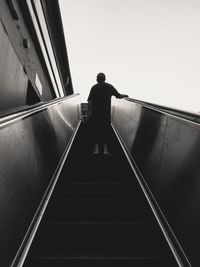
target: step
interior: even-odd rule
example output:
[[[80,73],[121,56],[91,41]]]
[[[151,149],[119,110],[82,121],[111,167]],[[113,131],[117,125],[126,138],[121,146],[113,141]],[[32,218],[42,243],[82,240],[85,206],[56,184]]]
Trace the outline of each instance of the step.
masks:
[[[126,160],[125,156],[118,151],[116,152],[112,152],[111,150],[112,155],[106,156],[107,155],[100,156],[102,155],[97,155],[93,154],[93,148],[85,144],[79,144],[81,145],[77,145],[77,148],[73,148],[70,152],[68,158],[69,160],[73,160],[75,159],[80,160],[78,159],[83,160],[87,159],[93,161],[97,161],[101,160],[103,161],[118,160],[122,162],[126,162]]]
[[[158,257],[171,255],[167,244],[163,237],[160,229],[153,224],[121,223],[50,223],[42,225],[39,229],[36,240],[33,243],[31,257],[102,257],[106,258],[113,257]]]
[[[91,155],[92,148],[87,127],[81,125],[52,196],[46,210],[27,259],[24,266],[27,267],[40,266],[45,267],[62,267],[66,266],[73,267],[128,267],[132,266],[141,267],[172,267],[177,266],[171,252],[147,201],[144,196],[136,178],[129,165],[114,135],[112,151],[115,152],[112,156],[99,156]]]
[[[142,195],[143,194],[139,185],[137,181],[134,182],[136,183],[67,183],[66,180],[60,180],[56,186],[55,190],[54,191],[53,197],[66,198],[91,198],[95,199],[102,198],[108,198],[106,199],[113,198],[115,199],[120,198],[132,198],[137,196],[138,197]]]
[[[128,163],[118,160],[107,160],[103,161],[98,160],[94,161],[88,160],[72,160],[70,161],[66,161],[66,168],[69,170],[73,170],[74,168],[78,168],[79,170],[83,170],[87,169],[87,171],[98,171],[104,169],[106,169],[106,171],[112,171],[114,170],[115,172],[122,171],[128,171],[132,172],[132,170]]]
[[[152,212],[146,200],[141,198],[137,199],[132,200],[128,199],[91,199],[53,199],[49,204],[45,216],[48,220],[52,221],[89,222],[115,222],[113,221],[122,222],[156,222]]]
[[[83,258],[73,258],[68,257],[64,258],[55,258],[51,257],[47,258],[41,258],[43,257],[39,258],[33,258],[26,261],[24,267],[79,267],[135,267],[176,267],[178,266],[173,259],[154,257],[143,257],[137,258],[139,257],[133,258],[135,257],[120,258],[114,257],[116,258],[108,258],[106,259],[101,257],[93,258],[81,257]]]
[[[108,171],[106,171],[106,169],[99,170],[98,172],[96,171],[81,170],[77,169],[75,170],[67,171],[67,169],[63,169],[63,171],[62,171],[59,179],[61,180],[65,180],[68,182],[75,182],[73,183],[81,182],[79,183],[87,182],[101,182],[108,183],[115,182],[113,183],[125,182],[123,183],[131,182],[136,179],[133,173],[129,171],[117,171],[119,172],[115,173],[114,174],[112,170]]]

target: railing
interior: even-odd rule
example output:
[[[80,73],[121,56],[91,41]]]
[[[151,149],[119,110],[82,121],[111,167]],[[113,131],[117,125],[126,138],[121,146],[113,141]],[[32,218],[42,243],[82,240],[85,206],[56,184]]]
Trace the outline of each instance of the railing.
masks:
[[[33,107],[26,107],[14,113],[1,117],[0,122],[0,151],[1,155],[0,162],[0,216],[2,219],[0,223],[0,232],[1,236],[0,251],[1,256],[0,261],[0,266],[22,266],[23,261],[33,237],[57,180],[63,165],[81,118],[80,97],[76,94],[65,98],[53,100],[45,103],[38,104]]]
[[[112,123],[134,172],[161,228],[173,252],[179,266],[200,266],[200,259],[198,251],[200,244],[198,237],[196,225],[200,225],[200,216],[197,216],[200,203],[199,177],[200,171],[199,161],[200,155],[200,126],[199,115],[187,112],[169,108],[131,99],[124,100],[114,100],[112,103]]]
[[[78,94],[74,94],[66,97],[58,98],[48,101],[42,102],[42,101],[33,105],[30,106],[28,105],[21,107],[15,108],[8,111],[7,110],[2,112],[0,112],[0,124],[4,123],[4,122],[19,118],[20,120],[20,116],[22,118],[24,118],[31,115],[29,114],[33,114],[46,109],[51,106],[57,105],[63,102],[72,98],[77,97],[80,95]]]
[[[183,110],[179,109],[172,108],[167,106],[160,105],[148,102],[146,102],[139,100],[128,98],[127,100],[151,109],[154,109],[161,112],[165,112],[172,115],[192,121],[199,123],[200,123],[200,114]]]

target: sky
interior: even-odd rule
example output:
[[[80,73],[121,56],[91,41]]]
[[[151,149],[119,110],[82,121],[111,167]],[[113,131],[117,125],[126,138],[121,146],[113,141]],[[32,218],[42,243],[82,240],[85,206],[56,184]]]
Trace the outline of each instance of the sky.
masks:
[[[73,85],[75,93],[80,93],[82,102],[86,102],[91,86],[96,83],[96,74],[103,71],[106,75],[106,81],[111,84],[121,93],[126,93],[131,98],[163,105],[189,111],[200,112],[200,0],[194,0],[83,0],[59,0],[70,66]]]

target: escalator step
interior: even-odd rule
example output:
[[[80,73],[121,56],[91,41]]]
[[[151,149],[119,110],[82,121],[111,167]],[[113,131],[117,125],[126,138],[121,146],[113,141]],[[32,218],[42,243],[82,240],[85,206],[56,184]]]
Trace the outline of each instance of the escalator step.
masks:
[[[162,237],[162,234],[154,224],[144,223],[146,224],[128,223],[49,223],[39,228],[37,238],[33,244],[32,251],[32,257],[108,257],[165,257],[167,245]]]
[[[84,161],[77,162],[72,161],[68,162],[67,170],[69,171],[73,170],[77,168],[81,171],[94,172],[96,173],[100,171],[106,170],[108,172],[113,172],[113,170],[117,173],[118,171],[122,172],[123,171],[130,172],[131,174],[131,168],[126,165],[128,164],[125,164],[119,161],[120,162],[104,162],[102,165],[102,163],[97,161],[92,162],[92,163],[87,161],[83,162]]]
[[[148,206],[146,200],[142,199],[144,200],[138,199],[131,200],[121,199],[95,199],[91,200],[85,199],[73,199],[69,200],[61,199],[57,199],[51,202],[46,212],[46,216],[48,221],[60,221],[83,222],[89,222],[87,221],[96,222],[116,222],[114,221],[123,222],[156,222],[151,210]]]
[[[111,171],[107,171],[107,173],[105,169],[103,169],[98,172],[88,172],[87,170],[81,171],[77,169],[70,172],[67,172],[67,170],[63,170],[61,174],[60,180],[64,180],[64,179],[69,182],[80,182],[78,183],[85,182],[99,182],[97,183],[102,182],[106,183],[115,182],[117,183],[122,182],[126,183],[128,182],[132,182],[135,178],[133,174],[134,173],[123,171],[119,171],[113,175],[113,172]]]
[[[144,267],[175,267],[177,265],[160,228],[134,174],[129,165],[113,132],[112,151],[115,152],[112,156],[103,156],[103,157],[91,155],[92,148],[87,128],[83,124],[79,130],[59,178],[58,182],[48,205],[39,227],[24,265],[26,267],[67,267]]]
[[[129,198],[138,197],[142,195],[141,190],[137,181],[134,183],[68,183],[65,181],[60,180],[55,190],[53,197],[56,198],[56,197],[61,198],[94,198],[92,199],[101,198],[113,199],[120,198]]]
[[[30,260],[32,261],[27,261],[24,267],[79,267],[135,267],[173,267],[177,266],[173,260],[174,259],[162,259],[158,257],[152,258],[154,257],[148,257],[150,258],[145,257],[137,258],[139,257],[133,258],[134,257],[122,258],[111,258],[105,259],[101,257],[97,258],[89,258],[85,257],[79,258],[56,258],[50,257],[52,258],[34,258]]]

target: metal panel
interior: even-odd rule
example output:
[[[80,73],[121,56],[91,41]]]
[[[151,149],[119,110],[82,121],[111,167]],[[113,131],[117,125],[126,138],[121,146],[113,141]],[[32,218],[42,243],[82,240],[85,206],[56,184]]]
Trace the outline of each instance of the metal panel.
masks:
[[[199,162],[200,154],[200,124],[159,111],[154,108],[145,107],[137,103],[121,100],[114,100],[112,107],[112,118],[114,126],[116,127],[128,149],[149,186],[178,240],[190,261],[193,266],[200,266],[200,256],[198,251],[200,246],[200,217],[199,213],[200,199],[200,166]]]
[[[12,47],[7,35],[1,23],[0,24],[0,88],[1,92],[0,103],[0,111],[26,105],[26,99],[28,79],[19,60],[18,59],[16,53]]]
[[[0,126],[0,153],[1,157],[0,162],[0,233],[1,238],[0,247],[0,266],[9,266],[14,258],[30,224],[35,212],[50,181],[62,155],[80,119],[80,98],[77,96],[65,100],[58,104],[38,112],[28,117],[13,122],[13,123]]]

